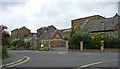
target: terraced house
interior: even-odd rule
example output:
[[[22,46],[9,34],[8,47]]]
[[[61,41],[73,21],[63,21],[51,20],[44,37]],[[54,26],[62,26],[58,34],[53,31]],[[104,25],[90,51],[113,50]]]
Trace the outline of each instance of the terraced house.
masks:
[[[37,30],[38,38],[40,38],[41,45],[42,44],[46,45],[44,46],[49,46],[49,44],[54,47],[61,47],[65,46],[62,35],[61,34],[59,30],[57,29],[52,25],[51,26],[45,27],[43,27]]]
[[[77,31],[82,30],[84,25],[86,24],[86,22],[94,20],[98,20],[103,19],[105,18],[99,15],[93,15],[95,16],[91,16],[83,18],[82,18],[71,20],[71,29],[75,29]]]
[[[120,18],[120,17],[117,13],[115,16],[108,18],[97,20],[90,21],[86,22],[86,23],[83,28],[83,29],[87,29],[87,31],[88,31],[94,35],[96,33],[101,33],[103,35],[108,35],[112,34],[116,29],[119,33],[119,34],[118,34],[120,38]]]

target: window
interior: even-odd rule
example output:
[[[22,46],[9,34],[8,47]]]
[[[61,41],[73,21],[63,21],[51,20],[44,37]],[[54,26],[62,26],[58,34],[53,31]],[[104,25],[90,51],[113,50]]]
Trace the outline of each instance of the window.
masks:
[[[74,29],[76,30],[76,25],[74,25]]]
[[[81,30],[82,28],[82,23],[81,25]]]
[[[79,28],[79,25],[76,26]]]

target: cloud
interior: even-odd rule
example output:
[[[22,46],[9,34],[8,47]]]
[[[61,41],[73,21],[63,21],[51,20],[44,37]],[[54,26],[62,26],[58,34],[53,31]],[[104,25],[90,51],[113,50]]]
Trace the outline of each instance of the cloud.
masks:
[[[16,28],[18,28],[24,26],[28,27],[32,32],[36,32],[37,29],[44,26],[53,25],[59,29],[70,28],[71,26],[71,20],[75,19],[89,16],[94,15],[100,15],[108,17],[110,17],[114,16],[117,11],[118,11],[117,2],[80,2],[80,0],[72,0],[68,1],[66,0],[62,1],[58,0],[28,0],[24,2],[4,2],[0,3],[0,5],[2,5],[0,12],[1,13],[0,16],[0,23],[1,23],[8,26],[9,30],[7,31],[10,31]]]

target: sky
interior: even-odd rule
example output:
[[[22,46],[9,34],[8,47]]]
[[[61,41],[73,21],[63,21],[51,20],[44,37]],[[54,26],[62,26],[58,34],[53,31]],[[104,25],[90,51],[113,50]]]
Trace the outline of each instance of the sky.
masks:
[[[95,15],[100,15],[107,18],[112,17],[117,13],[118,13],[118,1],[120,0],[83,0],[85,1],[81,0],[16,0],[1,0],[0,5],[0,25],[2,24],[8,27],[7,31],[11,32],[10,31],[20,27],[25,26],[33,32],[37,32],[36,30],[40,28],[41,27],[52,25],[59,29],[66,29],[71,27],[71,20],[78,19],[78,18],[82,18]]]

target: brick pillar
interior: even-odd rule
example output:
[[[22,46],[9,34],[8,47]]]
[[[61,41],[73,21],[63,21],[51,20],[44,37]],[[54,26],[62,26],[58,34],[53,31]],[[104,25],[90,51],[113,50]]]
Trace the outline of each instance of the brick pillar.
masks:
[[[101,41],[102,44],[101,48],[101,52],[105,51],[104,50],[104,41]]]
[[[49,49],[51,49],[51,41],[49,41]]]
[[[80,42],[80,51],[83,51],[83,42]]]
[[[67,52],[69,49],[68,42],[66,42]]]

